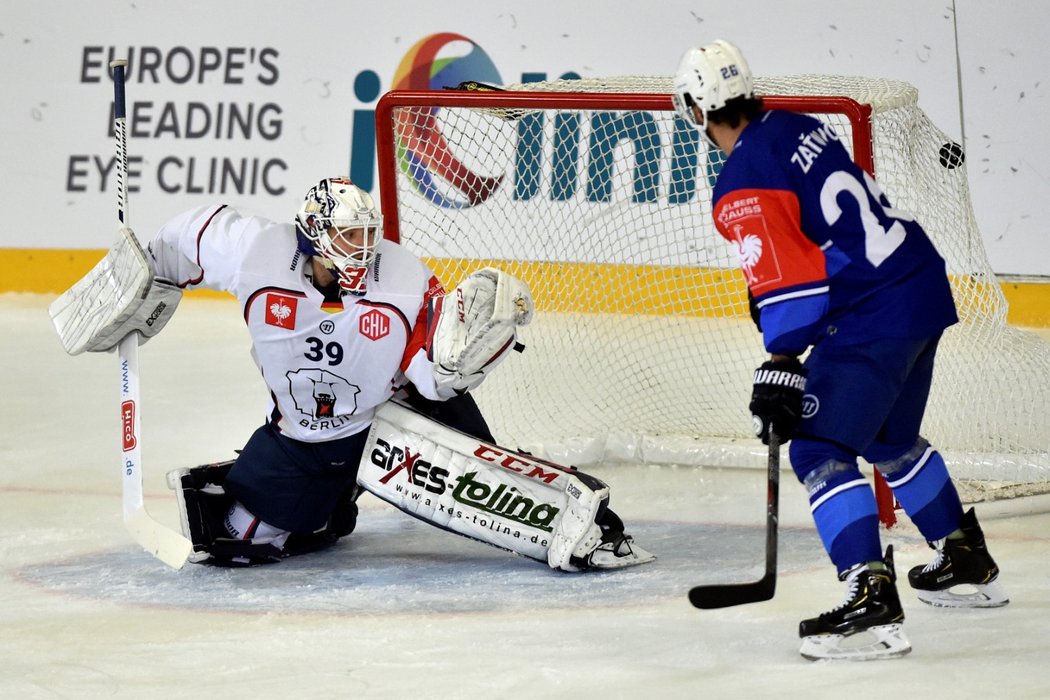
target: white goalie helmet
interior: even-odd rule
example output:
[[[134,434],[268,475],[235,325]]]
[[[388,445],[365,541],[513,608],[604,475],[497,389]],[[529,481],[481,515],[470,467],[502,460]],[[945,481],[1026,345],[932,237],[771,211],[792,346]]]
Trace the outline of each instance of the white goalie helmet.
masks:
[[[336,274],[340,286],[347,291],[360,293],[364,291],[367,270],[375,254],[375,247],[382,235],[382,217],[375,207],[372,197],[345,177],[325,178],[309,190],[301,207],[296,216],[296,227],[300,240],[300,248],[320,257],[322,264]]]
[[[672,97],[677,114],[689,124],[700,127],[706,135],[707,113],[723,108],[730,99],[754,96],[754,83],[751,71],[743,55],[736,46],[725,40],[717,40],[713,43],[697,48],[688,49],[682,57],[675,75]],[[691,105],[697,105],[703,116],[702,121],[696,122]]]

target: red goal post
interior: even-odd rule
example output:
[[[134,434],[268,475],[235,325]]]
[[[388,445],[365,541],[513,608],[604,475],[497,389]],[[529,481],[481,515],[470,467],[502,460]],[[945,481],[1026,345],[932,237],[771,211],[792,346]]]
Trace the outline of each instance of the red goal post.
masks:
[[[751,435],[746,408],[752,368],[763,360],[761,344],[748,317],[745,289],[734,252],[712,228],[710,191],[721,163],[674,114],[668,78],[637,76],[510,86],[495,90],[392,91],[379,100],[376,112],[379,188],[387,235],[424,257],[449,289],[471,270],[493,263],[526,280],[537,298],[537,320],[523,332],[529,351],[502,366],[475,394],[499,438],[559,461],[581,465],[604,460],[761,467],[766,457]],[[1005,325],[1005,303],[975,224],[962,161],[944,157],[951,140],[932,125],[917,104],[917,91],[903,82],[833,76],[792,76],[755,80],[767,108],[802,111],[830,122],[858,164],[875,174],[895,205],[917,214],[946,259],[962,321],[946,333],[924,432],[944,453],[973,500],[1046,491],[1050,482],[1050,346]]]

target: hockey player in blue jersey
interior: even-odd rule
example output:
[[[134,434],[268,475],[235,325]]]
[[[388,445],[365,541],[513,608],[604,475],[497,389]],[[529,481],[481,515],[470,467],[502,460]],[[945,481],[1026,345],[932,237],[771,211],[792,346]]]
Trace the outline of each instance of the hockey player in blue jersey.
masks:
[[[958,320],[944,263],[919,223],[907,213],[893,208],[873,178],[853,162],[833,128],[814,118],[786,111],[766,111],[754,93],[751,71],[738,48],[723,40],[685,53],[676,72],[673,98],[680,117],[699,129],[704,141],[728,155],[713,192],[715,226],[737,249],[769,360],[755,372],[751,406],[757,436],[767,443],[771,429],[790,444],[791,466],[807,491],[816,527],[848,593],[842,605],[800,624],[801,653],[808,658],[871,658],[902,655],[912,648],[900,626],[905,616],[898,596],[891,547],[882,555],[874,493],[858,467],[858,456],[873,464],[885,477],[899,503],[937,553],[930,565],[913,567],[907,578],[921,600],[937,606],[994,607],[1009,602],[997,581],[999,570],[989,554],[973,509],[965,513],[942,456],[919,434],[941,333]],[[958,584],[968,584],[975,592],[959,595]],[[869,645],[860,637],[843,641],[860,632],[874,639]]]

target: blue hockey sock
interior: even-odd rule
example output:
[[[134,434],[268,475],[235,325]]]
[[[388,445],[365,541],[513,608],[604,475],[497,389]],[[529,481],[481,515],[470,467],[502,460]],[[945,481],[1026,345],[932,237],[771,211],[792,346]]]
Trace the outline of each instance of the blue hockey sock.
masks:
[[[839,574],[858,563],[881,560],[877,507],[873,492],[869,484],[857,470],[856,478],[831,487],[825,495],[814,499],[811,495],[811,509],[818,532],[831,559]]]
[[[858,563],[882,560],[882,556],[878,527],[878,511],[872,488],[860,472],[855,459],[840,448],[825,442],[797,438],[792,444],[791,459],[793,468],[807,490],[815,525],[828,554],[840,574]]]
[[[945,462],[939,453],[924,440],[920,439],[910,450],[896,460],[878,463],[878,467],[885,477],[897,500],[927,541],[942,539],[958,528],[963,511],[959,496],[950,478]]]

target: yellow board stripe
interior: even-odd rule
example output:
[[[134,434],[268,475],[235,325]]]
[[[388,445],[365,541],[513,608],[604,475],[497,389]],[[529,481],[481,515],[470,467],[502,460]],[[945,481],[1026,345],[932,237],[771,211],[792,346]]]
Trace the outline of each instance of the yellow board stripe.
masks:
[[[619,265],[611,264],[525,261],[443,259],[425,258],[447,289],[451,289],[469,273],[486,266],[498,267],[514,275],[530,286],[538,311],[732,317],[747,313],[746,289],[739,271],[691,267]],[[701,286],[716,289],[718,294],[695,295],[695,290]],[[563,289],[571,283],[571,290]]]
[[[448,290],[467,274],[486,265],[499,266],[524,280],[533,290],[539,311],[558,311],[697,316],[738,316],[746,313],[746,292],[739,271],[689,267],[643,266],[588,263],[486,261],[482,260],[426,259]],[[0,292],[62,293],[93,267],[105,254],[106,250],[77,250],[0,248]],[[1050,282],[1005,280],[1000,283],[1009,304],[1008,322],[1017,325],[1035,327],[1050,327]],[[230,298],[228,294],[196,289],[191,294],[196,297]],[[701,286],[716,289],[717,293],[698,296],[692,291]],[[581,284],[581,280],[594,280],[596,284]],[[572,280],[571,292],[563,289]]]

